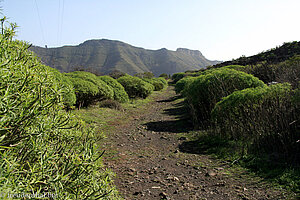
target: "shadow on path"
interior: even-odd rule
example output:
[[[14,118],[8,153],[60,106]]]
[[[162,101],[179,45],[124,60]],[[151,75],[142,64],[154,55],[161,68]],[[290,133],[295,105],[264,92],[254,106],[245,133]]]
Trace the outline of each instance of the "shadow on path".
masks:
[[[150,122],[143,124],[147,126],[147,130],[158,132],[165,132],[176,133],[187,132],[193,130],[193,125],[188,114],[188,110],[183,100],[178,103],[173,103],[173,107],[171,108],[165,109],[162,114],[169,116],[170,120],[162,120],[154,122]],[[179,96],[175,96],[171,98],[166,100],[158,101],[159,102],[172,102],[181,98],[183,98]]]
[[[181,95],[178,95],[174,96],[168,99],[162,100],[160,100],[156,101],[160,103],[161,102],[172,102],[178,99],[182,98],[182,96]]]

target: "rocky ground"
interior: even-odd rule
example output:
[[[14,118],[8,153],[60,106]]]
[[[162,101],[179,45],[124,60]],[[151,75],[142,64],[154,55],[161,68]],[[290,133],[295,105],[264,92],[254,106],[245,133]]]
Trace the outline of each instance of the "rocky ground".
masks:
[[[110,122],[111,126],[114,126],[114,131],[109,134],[104,145],[108,153],[105,158],[105,164],[116,173],[115,183],[122,196],[126,199],[137,199],[141,200],[146,199],[174,199],[178,200],[193,199],[284,199],[291,198],[290,194],[282,189],[272,187],[262,179],[251,174],[244,169],[232,167],[231,163],[213,158],[209,155],[193,151],[193,147],[185,135],[193,130],[192,124],[189,119],[183,116],[184,108],[181,101],[176,96],[173,87],[169,87],[166,91],[154,97],[154,101],[149,102],[146,108],[134,110],[127,114],[127,118]]]

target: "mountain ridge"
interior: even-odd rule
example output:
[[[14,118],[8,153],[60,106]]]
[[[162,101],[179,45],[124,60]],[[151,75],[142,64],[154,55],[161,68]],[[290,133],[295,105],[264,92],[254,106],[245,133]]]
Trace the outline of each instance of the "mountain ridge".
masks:
[[[201,69],[202,68],[219,63],[221,61],[212,61],[205,58],[199,50],[192,50],[185,48],[179,48],[174,51],[163,48],[156,50],[151,50],[140,47],[136,47],[118,40],[98,39],[91,39],[77,45],[71,46],[72,45],[52,48],[46,48],[35,46],[33,46],[29,49],[38,55],[45,64],[64,72],[74,71],[79,69],[100,74],[107,74],[115,70],[121,71],[132,75],[136,73],[146,72],[148,71],[153,72],[157,76],[163,73],[170,74],[184,71]]]

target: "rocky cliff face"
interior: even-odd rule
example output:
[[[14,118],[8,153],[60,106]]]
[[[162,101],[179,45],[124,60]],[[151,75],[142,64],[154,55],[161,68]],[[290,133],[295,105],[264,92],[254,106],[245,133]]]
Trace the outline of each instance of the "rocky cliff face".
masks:
[[[192,50],[184,48],[179,48],[175,51],[179,52],[189,55],[193,56],[194,57],[199,57],[204,58],[204,57],[200,51],[198,50]]]
[[[211,61],[205,58],[199,50],[191,50],[183,48],[179,48],[175,51],[171,51],[164,48],[157,50],[149,50],[132,46],[123,42],[104,39],[100,40],[88,40],[76,46],[67,46],[56,48],[31,47],[31,50],[37,54],[45,64],[58,69],[63,72],[68,72],[80,69],[94,72],[100,74],[107,74],[114,70],[118,70],[132,75],[136,73],[151,71],[157,76],[163,73],[171,74],[191,70],[197,70],[204,67],[218,63],[218,61]]]

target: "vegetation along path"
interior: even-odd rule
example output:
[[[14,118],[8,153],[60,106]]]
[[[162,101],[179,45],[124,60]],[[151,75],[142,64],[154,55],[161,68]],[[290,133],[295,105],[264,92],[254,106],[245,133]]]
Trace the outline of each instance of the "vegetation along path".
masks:
[[[275,189],[261,179],[252,175],[244,169],[232,166],[230,162],[214,159],[212,156],[198,150],[196,146],[193,146],[192,136],[196,134],[189,118],[184,115],[186,111],[183,105],[183,100],[175,95],[174,89],[171,85],[166,91],[158,93],[152,96],[152,100],[143,107],[127,109],[125,109],[123,117],[110,121],[109,124],[114,127],[105,141],[105,148],[108,149],[105,158],[105,162],[116,174],[115,183],[122,196],[126,199],[177,199],[181,200],[188,199],[287,199],[289,194],[281,189]]]

